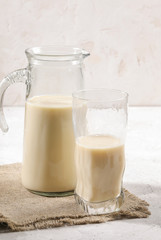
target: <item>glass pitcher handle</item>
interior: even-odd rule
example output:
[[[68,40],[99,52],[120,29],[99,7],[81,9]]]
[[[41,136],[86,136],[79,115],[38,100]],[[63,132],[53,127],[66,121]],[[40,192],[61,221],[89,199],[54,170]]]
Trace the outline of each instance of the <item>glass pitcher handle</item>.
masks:
[[[3,111],[3,100],[4,94],[6,90],[11,84],[18,83],[25,83],[26,85],[26,96],[30,95],[29,94],[30,88],[30,83],[29,70],[26,68],[22,69],[20,69],[13,72],[6,76],[0,83],[0,128],[3,132],[7,132],[9,128],[8,127]]]

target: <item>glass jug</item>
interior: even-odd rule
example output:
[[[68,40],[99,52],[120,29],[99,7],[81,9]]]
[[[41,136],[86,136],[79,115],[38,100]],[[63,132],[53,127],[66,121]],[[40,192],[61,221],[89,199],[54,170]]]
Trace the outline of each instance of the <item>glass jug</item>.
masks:
[[[40,195],[51,196],[63,196],[72,194],[76,183],[76,179],[74,161],[74,147],[75,143],[72,122],[72,92],[76,90],[82,89],[84,84],[82,68],[84,58],[90,55],[88,52],[79,48],[46,46],[48,47],[38,47],[30,48],[25,51],[29,63],[27,68],[21,69],[13,72],[3,79],[0,85],[0,127],[5,133],[8,129],[8,127],[3,112],[2,102],[5,90],[13,83],[22,82],[26,84],[25,122],[24,131],[24,146],[23,153],[22,176],[22,182],[23,186],[32,192]]]

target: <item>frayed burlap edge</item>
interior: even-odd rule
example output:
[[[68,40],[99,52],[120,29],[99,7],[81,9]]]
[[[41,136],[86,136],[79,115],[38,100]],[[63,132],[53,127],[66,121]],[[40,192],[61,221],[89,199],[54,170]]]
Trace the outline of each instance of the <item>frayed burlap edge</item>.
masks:
[[[132,206],[127,210],[121,210],[118,212],[102,215],[87,215],[81,216],[83,215],[61,217],[49,218],[38,219],[38,220],[33,222],[29,222],[25,224],[20,225],[13,222],[1,215],[0,216],[0,223],[4,223],[4,229],[8,229],[5,231],[25,231],[37,229],[43,229],[52,228],[56,227],[77,225],[103,223],[110,221],[117,220],[125,219],[140,218],[146,218],[151,214],[147,207],[150,205],[144,200],[139,199],[138,197],[132,194],[126,190],[124,190],[125,194],[127,194],[128,198],[139,202],[139,206]],[[3,226],[0,227],[1,231],[3,232]]]
[[[121,208],[119,212],[103,215],[95,215],[90,216],[81,212],[76,210],[72,212],[73,208],[71,208],[71,215],[69,210],[65,216],[65,212],[61,214],[55,215],[49,214],[46,212],[33,218],[32,217],[25,220],[20,221],[14,220],[14,214],[11,219],[10,211],[9,213],[8,210],[9,206],[12,209],[15,205],[12,206],[12,201],[7,201],[8,197],[12,198],[14,196],[9,193],[9,187],[11,192],[16,190],[16,198],[14,199],[19,199],[19,194],[23,196],[22,201],[23,199],[32,198],[39,203],[40,199],[44,199],[30,193],[24,189],[21,183],[21,164],[17,163],[16,164],[4,165],[1,168],[0,176],[1,178],[1,186],[3,189],[3,194],[1,199],[5,199],[6,200],[5,205],[6,209],[4,210],[2,207],[0,214],[0,232],[17,231],[25,231],[29,230],[50,228],[59,227],[67,225],[71,226],[74,225],[88,224],[97,223],[101,223],[115,220],[137,218],[147,218],[151,214],[148,209],[149,204],[145,201],[132,194],[124,189],[125,197],[125,202]],[[66,206],[68,207],[75,203],[74,199]],[[23,220],[23,209],[20,214]],[[66,197],[67,200],[72,197]],[[47,197],[45,202],[48,203]],[[57,205],[59,205],[59,201],[57,201]],[[54,197],[52,200],[54,204]],[[30,203],[26,202],[27,206],[28,204]],[[13,185],[14,189],[11,187]],[[4,198],[6,193],[6,198]],[[41,208],[42,201],[40,205]],[[2,203],[1,207],[4,205]]]

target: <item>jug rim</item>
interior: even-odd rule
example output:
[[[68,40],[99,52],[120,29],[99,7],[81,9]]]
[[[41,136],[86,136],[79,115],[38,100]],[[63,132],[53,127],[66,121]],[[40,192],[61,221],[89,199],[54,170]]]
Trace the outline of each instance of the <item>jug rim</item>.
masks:
[[[67,61],[83,59],[91,54],[87,51],[81,48],[72,46],[64,45],[47,45],[45,46],[35,47],[27,48],[25,51],[26,54],[29,59],[32,58],[36,60],[49,61]]]

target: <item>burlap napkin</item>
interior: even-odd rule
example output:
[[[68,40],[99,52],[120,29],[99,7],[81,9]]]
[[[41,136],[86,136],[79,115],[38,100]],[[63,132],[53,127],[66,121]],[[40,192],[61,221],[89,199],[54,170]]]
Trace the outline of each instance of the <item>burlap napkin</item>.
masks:
[[[9,231],[20,231],[64,226],[65,225],[73,225],[93,223],[98,223],[105,222],[118,219],[129,218],[146,218],[150,213],[147,207],[148,203],[140,199],[134,195],[125,190],[125,202],[121,209],[119,212],[110,214],[93,216],[89,216],[83,212],[77,204],[76,204],[73,196],[68,197],[54,198],[42,197],[31,193],[24,188],[21,183],[21,164],[17,163],[18,164],[4,165],[0,166],[0,225],[1,233],[5,228]]]

